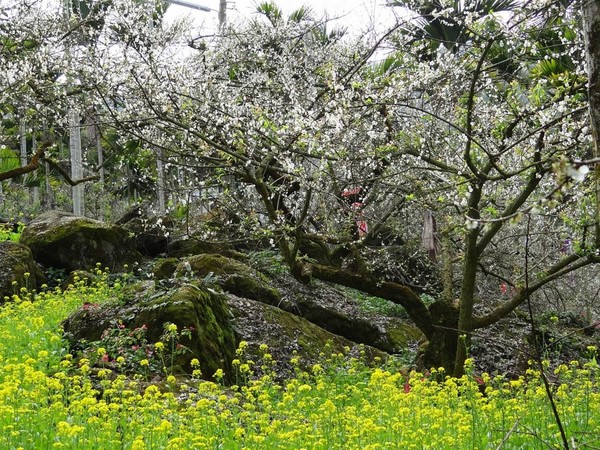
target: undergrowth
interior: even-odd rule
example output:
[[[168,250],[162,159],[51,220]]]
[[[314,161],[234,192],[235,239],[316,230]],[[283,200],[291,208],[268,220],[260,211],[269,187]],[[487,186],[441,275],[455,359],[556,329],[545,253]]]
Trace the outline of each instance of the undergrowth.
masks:
[[[0,223],[0,242],[7,241],[11,241],[17,243],[20,241],[20,237],[25,227],[23,223],[20,222],[16,223]]]
[[[274,364],[268,346],[262,345],[260,357],[250,360],[246,353],[247,343],[242,341],[233,364],[237,385],[227,386],[220,384],[224,374],[220,370],[213,376],[215,382],[203,381],[197,371],[184,379],[164,374],[158,383],[149,383],[142,374],[120,373],[116,364],[93,372],[88,361],[73,356],[66,347],[60,324],[69,313],[85,304],[99,304],[115,294],[105,281],[93,287],[81,285],[62,292],[58,290],[33,295],[23,291],[0,308],[0,430],[0,448],[13,449],[114,449],[417,449],[472,448],[535,449],[558,448],[562,445],[538,372],[530,370],[518,380],[473,373],[472,361],[468,362],[466,375],[459,379],[447,377],[439,368],[420,374],[388,366],[369,368],[362,360],[324,350],[321,362],[304,371],[297,356],[289,361],[296,369],[294,376],[282,383],[276,383],[270,371]],[[593,347],[588,362],[560,365],[555,372],[555,399],[573,448],[598,448],[600,444],[600,410],[599,371]],[[102,357],[111,349],[98,347],[95,352]],[[130,355],[121,354],[123,365]]]

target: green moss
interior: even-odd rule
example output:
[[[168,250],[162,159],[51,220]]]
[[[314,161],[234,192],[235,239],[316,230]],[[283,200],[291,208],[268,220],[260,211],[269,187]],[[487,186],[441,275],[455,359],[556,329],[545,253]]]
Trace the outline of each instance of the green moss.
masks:
[[[109,267],[113,272],[122,270],[123,265],[141,261],[142,257],[133,247],[133,243],[127,231],[117,225],[109,225],[93,220],[53,212],[42,215],[31,223],[24,231],[20,241],[30,247],[36,260],[45,265],[65,269],[69,271],[94,267],[97,262]]]
[[[164,258],[158,260],[154,265],[153,272],[155,279],[160,280],[171,278],[174,274],[177,268],[179,261],[177,258]]]
[[[148,326],[148,339],[152,342],[159,341],[165,323],[175,323],[179,329],[188,328],[192,330],[191,339],[184,338],[181,343],[191,350],[178,358],[177,364],[190,372],[190,359],[197,358],[200,362],[200,367],[204,376],[210,377],[220,368],[229,371],[230,363],[234,356],[237,345],[237,341],[229,320],[230,314],[225,302],[226,298],[222,295],[211,292],[192,284],[187,284],[175,290],[157,298],[151,298],[146,304],[141,304],[137,313],[130,326],[136,327],[144,325]]]
[[[296,355],[304,367],[316,363],[322,358],[322,353],[326,351],[333,353],[346,353],[347,348],[356,348],[355,343],[341,336],[329,332],[303,318],[284,311],[276,307],[248,299],[232,298],[228,302],[234,315],[233,324],[241,339],[249,341],[249,357],[260,359],[259,344],[266,344],[276,364],[275,370],[279,377],[284,378],[294,371],[290,364],[290,359]],[[386,354],[371,347],[364,346],[367,358],[379,357],[386,358]]]
[[[403,351],[405,349],[412,343],[422,338],[422,332],[412,325],[401,321],[391,321],[386,328],[386,337],[390,344],[390,351],[395,352]]]
[[[203,276],[211,272],[217,276],[221,276],[235,274],[246,275],[250,276],[254,274],[251,268],[240,262],[221,255],[211,254],[199,254],[189,258],[182,264],[188,263],[194,274]],[[185,270],[185,265],[180,264],[177,269],[180,273]]]

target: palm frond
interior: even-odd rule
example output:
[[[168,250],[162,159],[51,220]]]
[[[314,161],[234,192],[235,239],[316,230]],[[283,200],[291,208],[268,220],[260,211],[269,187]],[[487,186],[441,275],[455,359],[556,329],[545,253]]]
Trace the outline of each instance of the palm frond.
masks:
[[[262,3],[258,5],[256,11],[260,14],[264,15],[270,22],[274,26],[278,25],[282,18],[282,11],[274,2],[268,1]]]
[[[301,7],[292,12],[289,17],[289,21],[297,23],[299,23],[305,20],[310,20],[312,17],[312,12],[313,12],[311,8],[305,5]]]

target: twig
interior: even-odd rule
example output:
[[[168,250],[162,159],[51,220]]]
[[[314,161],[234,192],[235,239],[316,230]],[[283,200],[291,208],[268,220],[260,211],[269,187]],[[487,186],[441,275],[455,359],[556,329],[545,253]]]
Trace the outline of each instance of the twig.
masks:
[[[506,434],[501,442],[496,448],[496,450],[500,450],[504,445],[515,430],[518,424],[519,420],[519,418],[517,418],[515,422],[511,428]]]

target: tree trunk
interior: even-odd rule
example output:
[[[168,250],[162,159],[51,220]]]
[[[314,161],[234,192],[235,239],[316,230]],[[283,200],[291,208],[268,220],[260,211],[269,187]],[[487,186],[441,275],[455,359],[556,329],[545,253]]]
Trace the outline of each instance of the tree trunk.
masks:
[[[478,256],[476,250],[476,246],[478,233],[477,230],[472,230],[468,233],[463,264],[463,273],[462,286],[459,307],[459,315],[457,325],[456,358],[453,373],[457,376],[461,376],[463,373],[464,364],[467,357],[467,347],[469,343],[469,335],[472,330],[474,298],[476,283],[477,266]]]
[[[600,156],[600,0],[584,0],[582,3],[582,15],[587,62],[588,88],[589,114],[593,141],[593,154],[595,159]],[[595,177],[595,185],[596,207],[595,224],[596,246],[600,248],[600,164],[596,164],[594,173]]]
[[[221,27],[225,24],[226,20],[226,15],[227,1],[225,0],[220,0],[219,5],[219,9],[218,14],[219,24]]]
[[[70,150],[71,158],[71,178],[74,180],[80,180],[83,176],[82,156],[80,122],[79,114],[73,109],[69,111]],[[72,187],[73,213],[78,216],[84,216],[84,188],[83,184],[73,185]]]
[[[158,194],[158,210],[160,215],[165,214],[166,210],[165,180],[164,159],[164,151],[162,147],[157,149],[157,176]]]
[[[447,375],[453,376],[455,373],[455,365],[457,350],[458,334],[457,330],[458,326],[458,311],[456,307],[449,303],[444,301],[439,301],[432,304],[429,309],[433,325],[432,332],[424,349],[419,357],[419,366],[425,370],[432,368],[436,368],[443,367]]]
[[[466,235],[466,239],[463,261],[463,270],[462,285],[459,303],[459,310],[456,355],[455,363],[453,373],[456,376],[462,376],[464,369],[464,364],[467,357],[467,349],[470,339],[470,333],[473,328],[473,311],[477,274],[477,263],[481,253],[478,249],[477,244],[479,233],[479,224],[473,229],[469,230]],[[479,207],[479,203],[481,199],[482,186],[482,182],[473,183],[468,205],[468,217],[474,220],[480,219]]]

